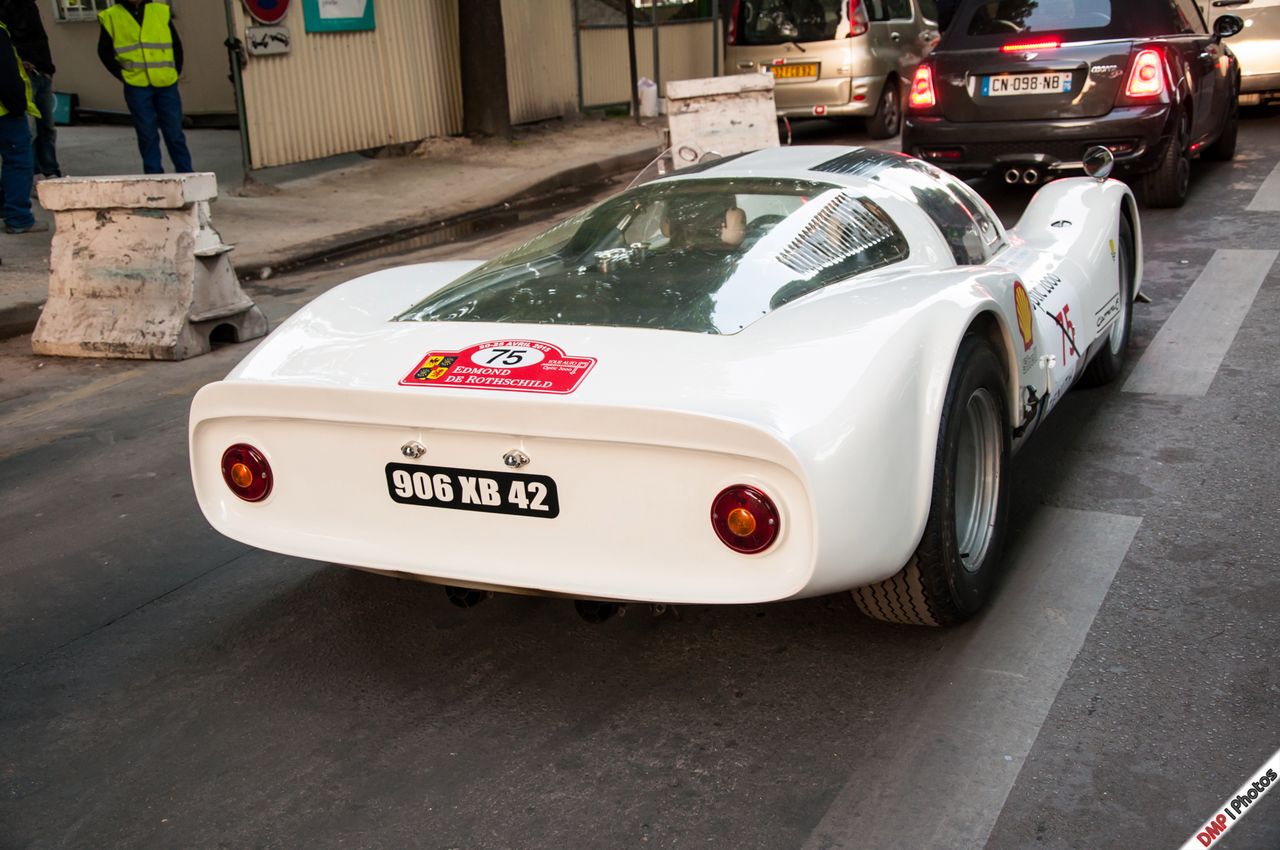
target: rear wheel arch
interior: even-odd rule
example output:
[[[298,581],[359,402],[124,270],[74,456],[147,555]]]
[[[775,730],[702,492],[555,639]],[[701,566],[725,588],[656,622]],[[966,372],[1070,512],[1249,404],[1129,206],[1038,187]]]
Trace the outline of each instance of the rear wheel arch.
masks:
[[[1006,384],[1008,391],[1007,403],[1013,427],[1017,427],[1017,413],[1021,408],[1018,402],[1020,390],[1020,374],[1016,365],[1018,360],[1011,329],[1006,326],[1004,319],[993,310],[987,309],[977,314],[971,321],[962,338],[975,335],[985,340],[993,350],[1000,362],[1006,377]]]

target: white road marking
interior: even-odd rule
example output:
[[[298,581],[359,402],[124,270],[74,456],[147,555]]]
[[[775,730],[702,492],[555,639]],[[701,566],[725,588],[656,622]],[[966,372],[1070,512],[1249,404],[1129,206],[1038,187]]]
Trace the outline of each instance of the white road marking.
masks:
[[[1280,212],[1280,163],[1276,167],[1266,179],[1247,208],[1248,211],[1263,212]]]
[[[1224,249],[1218,250],[1151,343],[1123,387],[1124,392],[1193,396],[1205,396],[1260,287],[1280,253],[1273,250],[1246,250]]]
[[[951,850],[984,846],[1035,739],[1142,521],[1135,517],[1043,507],[1006,556],[1010,571],[992,607],[978,623],[953,632],[954,642],[928,668],[913,674],[916,693],[902,704],[911,706],[890,731],[869,743],[856,768],[804,845],[805,850],[874,847]]]

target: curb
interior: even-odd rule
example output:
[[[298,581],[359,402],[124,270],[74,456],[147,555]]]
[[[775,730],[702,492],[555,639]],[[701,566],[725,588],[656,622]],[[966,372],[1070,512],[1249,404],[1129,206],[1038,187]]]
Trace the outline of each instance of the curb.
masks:
[[[634,151],[566,169],[491,205],[443,218],[427,219],[403,219],[348,233],[322,243],[316,248],[316,242],[277,261],[235,267],[242,283],[250,283],[278,273],[294,271],[413,238],[434,230],[462,223],[544,199],[557,193],[599,184],[630,171],[637,171],[648,165],[660,152],[656,148]],[[22,302],[0,308],[0,341],[33,332],[44,302]]]

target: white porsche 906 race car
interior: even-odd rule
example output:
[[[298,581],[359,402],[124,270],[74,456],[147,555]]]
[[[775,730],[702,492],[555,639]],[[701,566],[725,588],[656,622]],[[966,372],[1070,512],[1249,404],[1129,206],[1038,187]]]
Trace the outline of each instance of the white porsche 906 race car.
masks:
[[[189,419],[192,472],[200,507],[217,531],[260,548],[474,590],[544,593],[594,600],[678,603],[756,603],[852,590],[861,610],[879,619],[929,625],[955,624],[976,612],[989,594],[1005,535],[1011,455],[1078,380],[1102,384],[1121,370],[1142,269],[1138,214],[1131,192],[1120,182],[1085,177],[1051,182],[1036,194],[1018,225],[1010,231],[969,187],[928,164],[902,155],[857,148],[797,147],[754,152],[695,167],[619,193],[489,263],[445,262],[396,268],[356,279],[323,295],[280,326],[225,378],[198,392]]]

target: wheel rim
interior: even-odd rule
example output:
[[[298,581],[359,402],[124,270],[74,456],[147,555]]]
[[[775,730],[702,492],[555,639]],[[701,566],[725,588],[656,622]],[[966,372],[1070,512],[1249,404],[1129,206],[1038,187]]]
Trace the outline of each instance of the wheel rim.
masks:
[[[885,92],[881,106],[884,116],[884,125],[891,135],[897,133],[899,118],[898,101],[895,89],[897,83],[891,80],[885,84]]]
[[[1121,246],[1120,267],[1120,312],[1112,327],[1109,337],[1109,345],[1112,355],[1120,355],[1125,347],[1126,329],[1128,325],[1132,302],[1129,292],[1130,288],[1130,272],[1127,245],[1122,242]]]
[[[957,450],[954,499],[956,539],[961,562],[966,572],[975,573],[980,569],[994,533],[1001,482],[1002,440],[997,402],[988,390],[980,388],[973,392],[960,412],[962,418]]]

